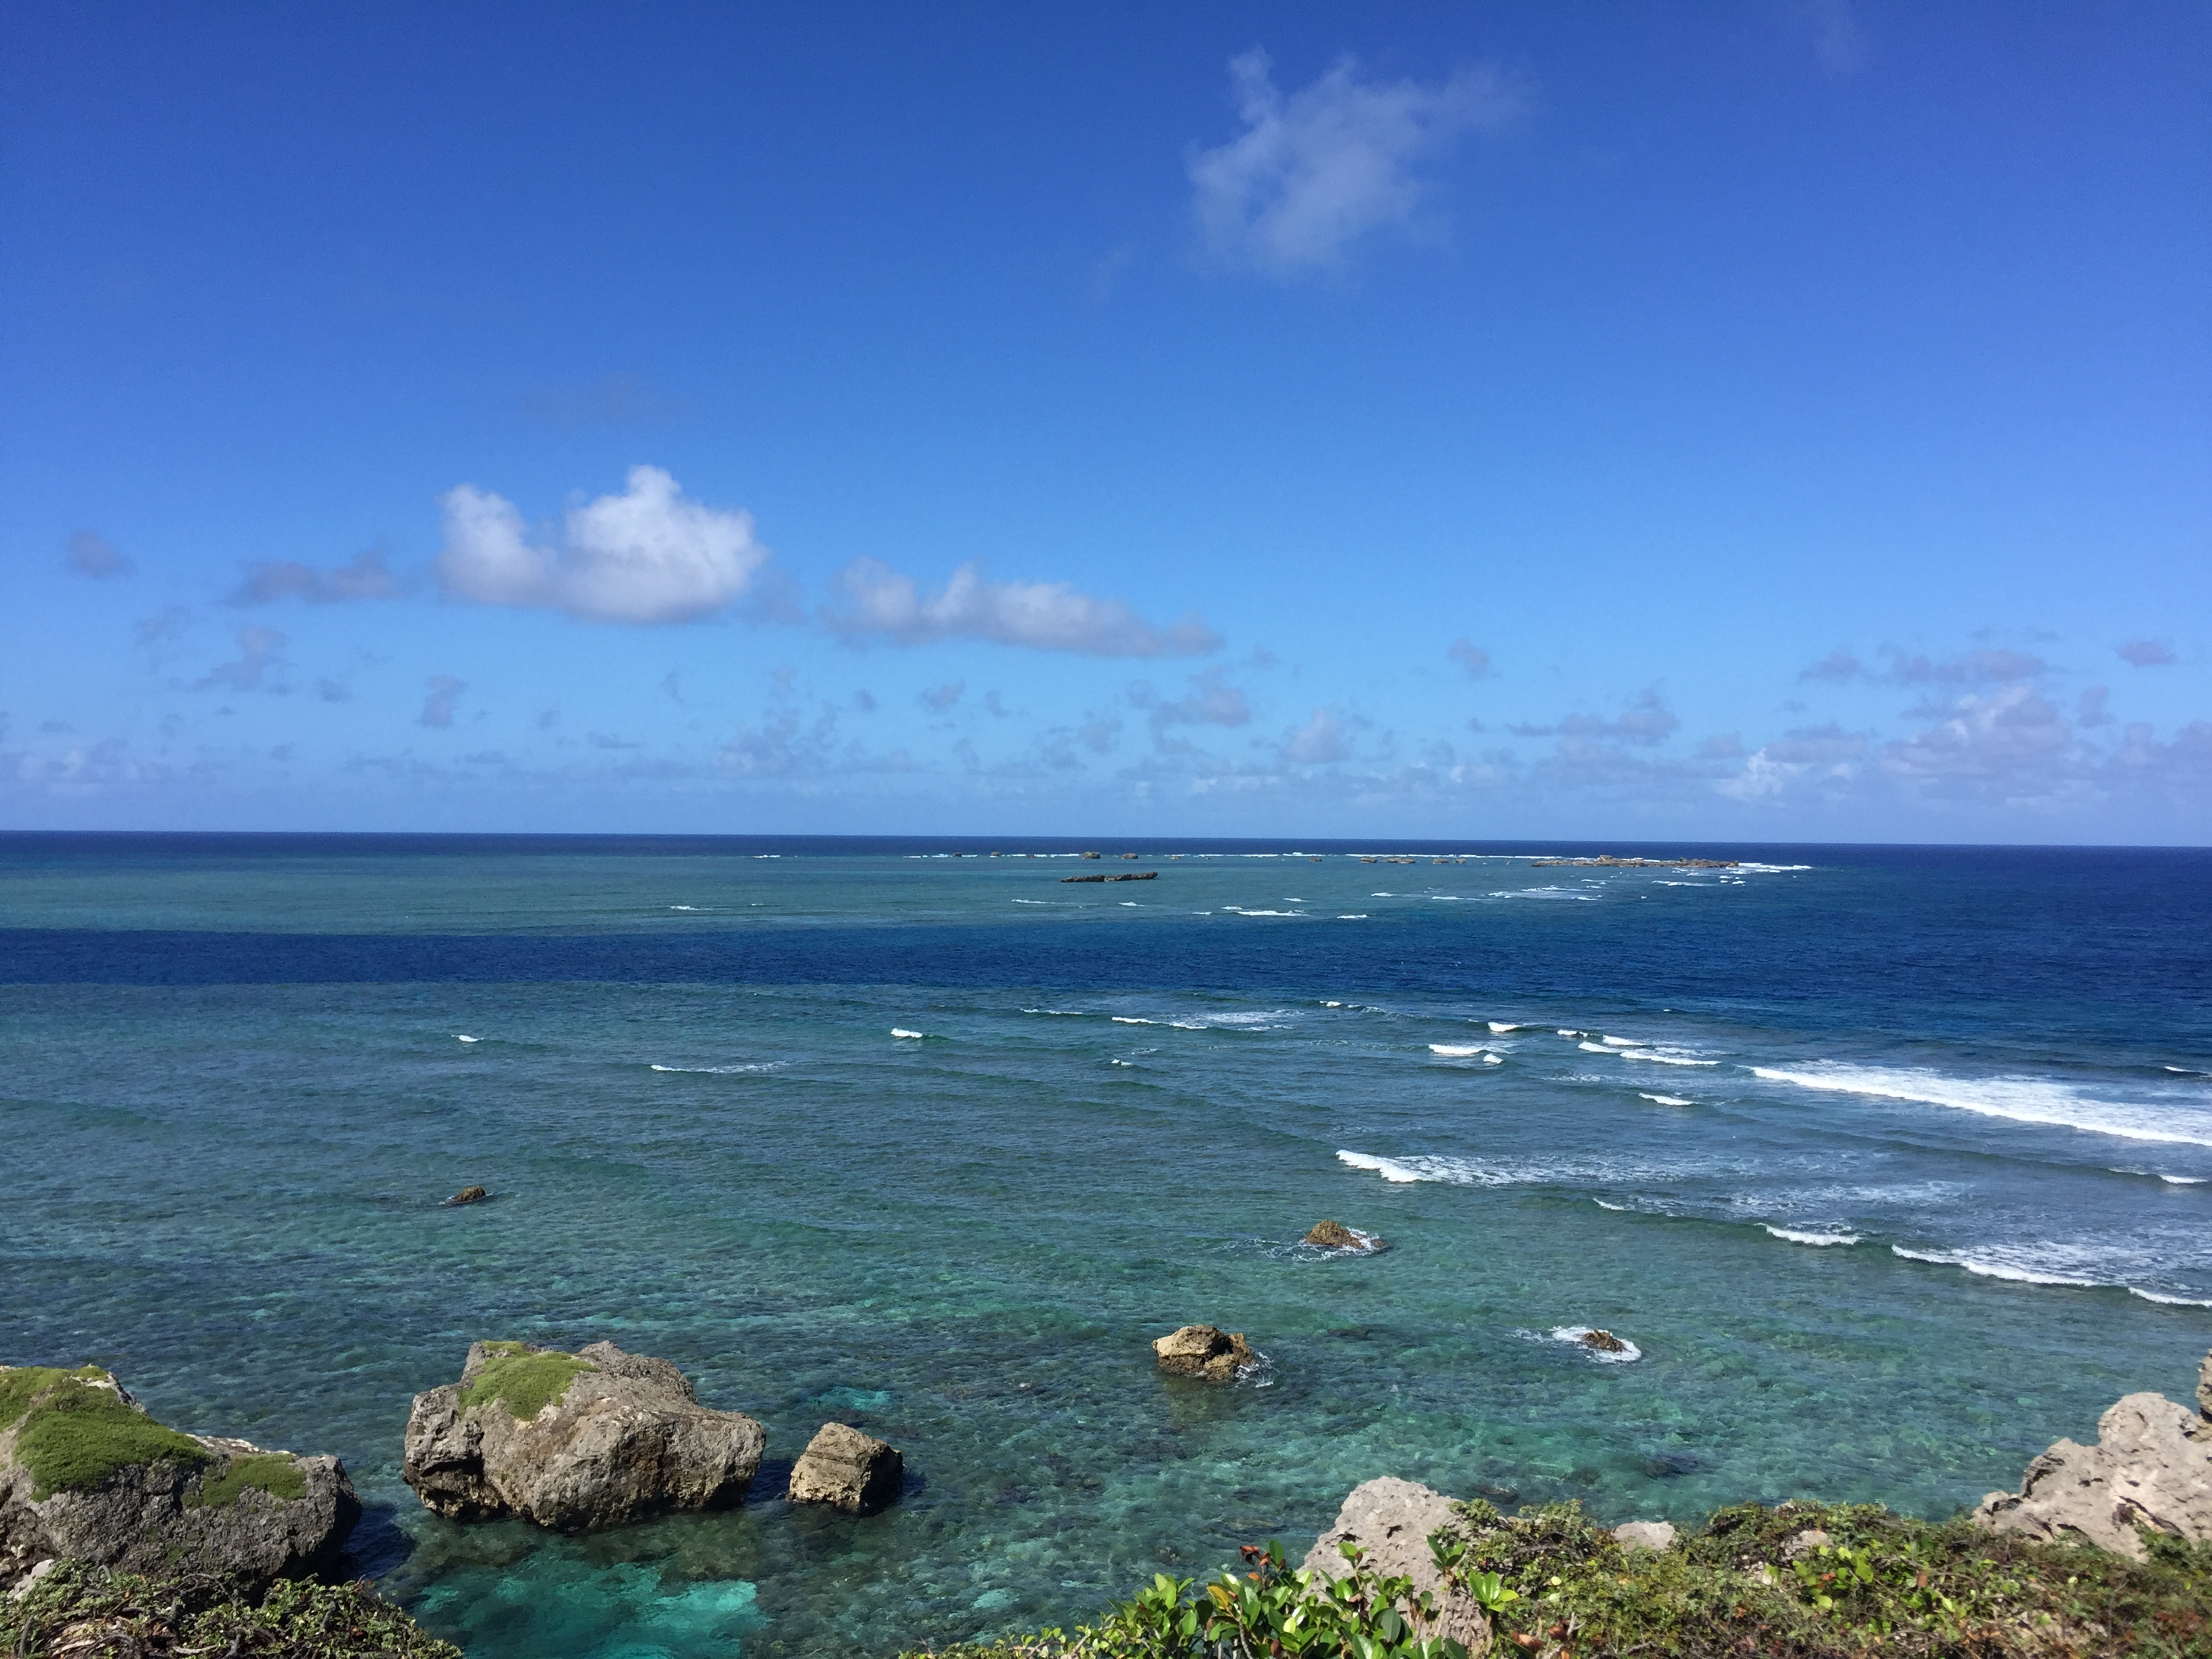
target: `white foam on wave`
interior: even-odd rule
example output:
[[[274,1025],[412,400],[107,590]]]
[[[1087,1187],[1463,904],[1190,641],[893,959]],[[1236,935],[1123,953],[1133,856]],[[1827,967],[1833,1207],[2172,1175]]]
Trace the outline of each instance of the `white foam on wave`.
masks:
[[[1626,1212],[1631,1209],[1628,1206],[1610,1202],[1602,1199],[1594,1199],[1593,1201],[1601,1208],[1607,1211],[1618,1212]]]
[[[1686,1066],[1717,1066],[1719,1061],[1676,1053],[1655,1049],[1617,1049],[1623,1058],[1650,1062]]]
[[[1484,1054],[1486,1051],[1479,1045],[1462,1045],[1431,1043],[1427,1045],[1431,1053],[1445,1058],[1472,1059]]]
[[[1612,1054],[1617,1051],[1601,1043],[1595,1043],[1584,1041],[1578,1043],[1579,1048],[1583,1051],[1596,1054]]]
[[[1607,1035],[1601,1037],[1601,1042],[1608,1047],[1621,1048],[1640,1048],[1646,1046],[1641,1040],[1625,1038]]]
[[[1255,918],[1274,917],[1303,917],[1307,913],[1301,911],[1286,911],[1273,909],[1248,908],[1233,905],[1224,905],[1223,909],[1231,914]]]
[[[1072,1011],[1038,1007],[1024,1007],[1020,1011],[1027,1014],[1055,1017],[1088,1017],[1084,1011]]]
[[[1340,920],[1364,920],[1369,918],[1366,913],[1346,913],[1338,915],[1334,919]]]
[[[1765,1231],[1776,1238],[1795,1243],[1818,1248],[1853,1246],[1862,1242],[1862,1235],[1848,1233],[1812,1233],[1779,1227],[1771,1224],[1761,1223]]]
[[[1503,1056],[1493,1053],[1486,1052],[1483,1056],[1484,1063],[1489,1065],[1501,1065],[1504,1063]]]
[[[1521,1024],[1494,1020],[1486,1022],[1488,1030],[1494,1034],[1504,1034],[1528,1028]]]
[[[456,1040],[463,1043],[472,1044],[479,1042],[483,1040],[477,1036],[465,1034],[455,1034]]]
[[[891,1028],[890,1034],[893,1039],[920,1040],[926,1035],[922,1032],[900,1028]]]
[[[1916,1251],[1899,1245],[1892,1245],[1892,1253],[1899,1258],[1936,1265],[1957,1267],[1974,1275],[2018,1283],[2080,1288],[2099,1288],[2100,1280],[2055,1273],[1984,1255],[1978,1256],[1962,1251]]]
[[[1691,1100],[1682,1097],[1662,1094],[1639,1092],[1639,1097],[1660,1105],[1673,1107],[1687,1107],[1695,1103]]]
[[[1112,1023],[1126,1024],[1135,1025],[1152,1025],[1159,1023],[1153,1020],[1136,1017],[1112,1016]]]
[[[1804,1068],[1750,1067],[1756,1077],[1813,1090],[1854,1094],[1938,1106],[1994,1118],[2134,1139],[2212,1147],[2212,1115],[2201,1108],[2101,1100],[2086,1095],[2069,1085],[2042,1079],[2004,1075],[1978,1079],[1950,1078],[1927,1069],[1863,1066],[1838,1062],[1817,1062]]]
[[[2130,1285],[2126,1287],[2130,1294],[2157,1304],[2203,1308],[2212,1308],[2212,1301],[2159,1293]]]
[[[1340,1150],[1336,1155],[1339,1160],[1350,1167],[1378,1173],[1388,1182],[1402,1184],[1414,1183],[1436,1178],[1396,1161],[1346,1150]]]
[[[763,1062],[724,1066],[673,1066],[653,1063],[648,1068],[654,1073],[723,1075],[759,1073],[778,1069],[786,1062]]]
[[[1754,873],[1771,873],[1808,872],[1814,867],[1808,865],[1778,866],[1747,861],[1739,864],[1735,866],[1739,871]]]
[[[1591,1359],[1599,1363],[1617,1364],[1632,1363],[1642,1357],[1641,1350],[1636,1344],[1617,1336],[1614,1340],[1622,1345],[1617,1352],[1590,1346],[1583,1339],[1591,1334],[1594,1328],[1583,1326],[1554,1328],[1548,1334],[1554,1340],[1572,1345]]]
[[[1038,906],[1045,906],[1054,902],[1049,901],[1020,898],[1014,898],[1009,902],[1015,904]]]
[[[1579,1038],[1583,1035],[1579,1030],[1560,1027],[1557,1031],[1557,1035],[1567,1038]]]
[[[668,907],[672,911],[688,912],[696,911],[700,907],[686,904],[672,904]]]

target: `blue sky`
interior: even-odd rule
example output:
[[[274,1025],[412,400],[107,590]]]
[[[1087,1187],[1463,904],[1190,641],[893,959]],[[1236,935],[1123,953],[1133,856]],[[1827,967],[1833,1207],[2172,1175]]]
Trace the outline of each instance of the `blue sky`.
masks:
[[[0,826],[1208,834],[2161,842],[2212,840],[2211,15],[2200,6],[1885,5],[1837,0],[1702,6],[14,6],[0,34]]]

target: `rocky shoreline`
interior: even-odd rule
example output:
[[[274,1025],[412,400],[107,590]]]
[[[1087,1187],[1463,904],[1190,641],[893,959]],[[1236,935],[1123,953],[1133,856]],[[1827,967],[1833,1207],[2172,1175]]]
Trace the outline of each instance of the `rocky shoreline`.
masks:
[[[0,1368],[0,1636],[56,1607],[163,1602],[161,1631],[179,1631],[230,1607],[236,1618],[289,1618],[335,1571],[362,1507],[338,1458],[266,1449],[239,1438],[186,1433],[160,1424],[104,1369]],[[570,1353],[510,1340],[472,1343],[457,1380],[415,1396],[403,1443],[403,1476],[427,1509],[459,1522],[512,1516],[555,1531],[585,1532],[738,1502],[762,1465],[767,1434],[753,1417],[703,1406],[678,1366],[599,1341]],[[1558,1505],[1507,1521],[1480,1499],[1466,1504],[1405,1479],[1384,1475],[1356,1487],[1297,1570],[1267,1557],[1254,1576],[1289,1596],[1360,1602],[1365,1619],[1399,1606],[1408,1643],[1376,1650],[1407,1659],[1449,1659],[1492,1646],[1505,1612],[1541,1591],[1516,1588],[1479,1564],[1547,1531],[1572,1535],[1584,1559],[1707,1555],[1720,1532],[1771,1524],[1787,1510],[1724,1511],[1688,1540],[1663,1521],[1595,1529],[1575,1505]],[[2180,1555],[2212,1570],[2212,1355],[2205,1357],[2193,1407],[2147,1393],[2126,1396],[2105,1412],[2094,1445],[2061,1440],[2030,1463],[2017,1492],[1992,1493],[1948,1531],[2150,1569]],[[791,1470],[787,1500],[870,1515],[896,1500],[906,1474],[902,1454],[849,1425],[832,1421],[816,1433]],[[1737,1569],[1773,1589],[1802,1562],[1838,1560],[1847,1575],[1860,1559],[1828,1527],[1943,1529],[1875,1510],[1814,1508],[1765,1554],[1743,1555]],[[1152,1343],[1160,1373],[1202,1383],[1231,1383],[1266,1365],[1243,1334],[1201,1324],[1182,1327]],[[379,1653],[447,1652],[357,1587],[358,1622],[383,1631]],[[1329,1222],[1313,1231],[1334,1251],[1373,1251],[1382,1242]],[[1522,1650],[1566,1653],[1565,1637],[1513,1635]]]

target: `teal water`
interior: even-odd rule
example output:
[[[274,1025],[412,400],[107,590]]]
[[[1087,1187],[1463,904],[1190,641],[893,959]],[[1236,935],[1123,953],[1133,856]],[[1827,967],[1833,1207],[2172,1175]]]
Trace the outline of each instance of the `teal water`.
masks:
[[[1808,1494],[1944,1514],[2016,1479],[2027,1457],[2135,1389],[2186,1396],[2212,1327],[2212,855],[1769,848],[1738,873],[1535,867],[1523,856],[1388,865],[1348,854],[959,860],[795,843],[428,842],[0,836],[0,1360],[106,1364],[169,1422],[344,1456],[370,1506],[359,1562],[473,1656],[875,1653],[1090,1615],[1156,1571],[1205,1571],[1249,1540],[1308,1541],[1358,1480],[1396,1473],[1456,1492],[1579,1498],[1605,1518],[1695,1517],[1723,1501]],[[706,1400],[766,1423],[770,1460],[745,1507],[570,1540],[428,1516],[397,1476],[410,1396],[451,1377],[478,1336],[617,1343],[684,1365]],[[872,1518],[792,1510],[776,1495],[793,1455],[832,1416],[903,1448],[908,1490]],[[1149,1340],[1200,1319],[1246,1331],[1267,1366],[1229,1389],[1159,1378]],[[1322,1215],[1386,1236],[1379,1258],[1326,1258],[1294,1243]],[[1595,1323],[1636,1343],[1633,1364],[1599,1364],[1551,1333]],[[1155,882],[1072,886],[1061,875],[1157,868]],[[497,1200],[459,1211],[436,1201],[472,1181]]]

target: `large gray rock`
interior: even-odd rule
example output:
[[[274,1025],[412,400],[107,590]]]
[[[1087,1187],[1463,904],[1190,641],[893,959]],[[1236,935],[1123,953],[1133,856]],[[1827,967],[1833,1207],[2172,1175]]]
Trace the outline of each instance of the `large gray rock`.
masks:
[[[1433,1533],[1454,1525],[1453,1499],[1424,1486],[1396,1477],[1382,1477],[1362,1483],[1346,1498],[1331,1527],[1320,1536],[1302,1563],[1305,1568],[1334,1581],[1352,1570],[1339,1546],[1348,1541],[1365,1551],[1360,1567],[1377,1576],[1410,1577],[1415,1595],[1425,1591],[1433,1597],[1435,1618],[1420,1634],[1456,1639],[1474,1653],[1480,1653],[1491,1643],[1490,1622],[1476,1603],[1443,1579],[1427,1542]]]
[[[470,1348],[460,1381],[416,1396],[404,1435],[403,1476],[427,1507],[450,1518],[466,1521],[512,1515],[556,1530],[574,1532],[615,1525],[667,1510],[714,1507],[737,1502],[759,1468],[766,1438],[761,1425],[747,1415],[702,1407],[689,1381],[674,1364],[596,1342],[574,1356],[520,1343],[478,1341]]]
[[[858,1513],[871,1512],[896,1497],[902,1480],[902,1455],[896,1449],[848,1425],[832,1422],[822,1426],[796,1462],[787,1489],[789,1501],[829,1504]]]
[[[1974,1513],[1976,1522],[1994,1530],[2022,1532],[2043,1539],[2091,1542],[2137,1559],[2145,1554],[2138,1526],[2192,1540],[2212,1538],[2212,1354],[2200,1370],[2197,1412],[2148,1392],[2125,1396],[2106,1411],[2100,1421],[2098,1443],[2088,1447],[2063,1438],[2029,1463],[2018,1492],[1990,1492]]]
[[[185,1434],[158,1424],[109,1372],[88,1365],[73,1372],[38,1367],[0,1367],[0,1593],[13,1589],[42,1563],[66,1558],[124,1570],[176,1571],[232,1577],[257,1593],[276,1579],[308,1576],[332,1565],[362,1510],[339,1459],[264,1449],[244,1439]]]

